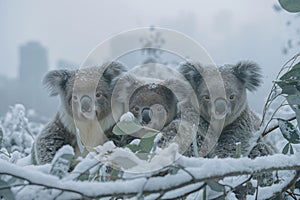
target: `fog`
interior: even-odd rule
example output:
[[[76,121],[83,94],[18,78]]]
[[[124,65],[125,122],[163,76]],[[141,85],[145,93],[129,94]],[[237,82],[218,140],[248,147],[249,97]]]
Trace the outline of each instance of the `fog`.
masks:
[[[252,60],[258,63],[263,69],[264,84],[259,90],[248,95],[250,105],[256,112],[261,113],[264,101],[280,68],[300,47],[296,45],[283,55],[283,49],[286,45],[287,41],[295,36],[291,28],[286,25],[288,20],[293,19],[292,23],[299,19],[284,11],[276,12],[273,5],[278,5],[277,1],[269,0],[262,1],[256,0],[235,1],[231,0],[221,1],[205,1],[193,0],[189,1],[169,0],[162,1],[156,0],[147,1],[133,0],[118,0],[106,1],[102,0],[78,1],[67,0],[37,1],[32,0],[22,1],[13,0],[7,1],[2,0],[0,4],[0,28],[1,32],[0,43],[0,117],[6,112],[9,106],[18,103],[23,103],[26,107],[34,109],[39,115],[49,117],[53,115],[58,105],[58,98],[48,97],[41,83],[43,75],[50,69],[66,67],[78,67],[85,59],[91,50],[104,40],[123,31],[141,27],[155,26],[173,29],[181,32],[191,37],[203,46],[217,64],[235,63],[241,60]],[[45,53],[24,59],[31,63],[42,63],[38,69],[28,66],[22,62],[21,50],[25,45],[36,44]]]

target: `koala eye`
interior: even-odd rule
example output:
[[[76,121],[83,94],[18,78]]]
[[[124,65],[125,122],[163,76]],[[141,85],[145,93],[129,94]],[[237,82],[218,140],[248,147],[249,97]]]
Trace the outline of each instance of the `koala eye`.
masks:
[[[210,100],[210,96],[208,95],[204,95],[203,98],[204,100],[209,101]]]
[[[95,96],[97,98],[99,98],[103,95],[100,93],[96,93]]]
[[[134,111],[139,112],[140,108],[139,110],[139,107],[134,107]]]
[[[231,94],[229,98],[230,100],[231,101],[235,100],[236,97],[233,93],[232,96]]]

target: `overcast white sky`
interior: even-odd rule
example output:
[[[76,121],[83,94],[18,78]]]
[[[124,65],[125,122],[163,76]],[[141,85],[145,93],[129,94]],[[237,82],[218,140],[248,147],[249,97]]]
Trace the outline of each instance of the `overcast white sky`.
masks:
[[[262,97],[266,96],[271,83],[281,66],[293,53],[282,55],[282,48],[291,35],[285,24],[290,14],[283,12],[275,13],[272,7],[278,0],[213,0],[209,1],[191,0],[187,1],[179,0],[153,0],[149,1],[141,0],[55,0],[48,1],[28,0],[0,0],[0,75],[5,75],[11,77],[17,77],[18,61],[18,47],[31,40],[38,41],[44,46],[48,48],[49,66],[54,69],[57,60],[62,58],[80,64],[97,44],[111,36],[125,30],[152,25],[170,28],[180,31],[192,37],[205,47],[217,64],[234,63],[240,60],[254,60],[264,68],[265,85],[255,95],[260,95],[259,105],[263,101]],[[256,98],[252,96],[250,100]]]

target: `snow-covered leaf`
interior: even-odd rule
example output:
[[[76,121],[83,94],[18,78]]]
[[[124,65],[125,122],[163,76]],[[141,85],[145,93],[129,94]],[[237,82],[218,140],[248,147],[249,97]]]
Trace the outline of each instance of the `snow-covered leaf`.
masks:
[[[1,126],[0,128],[0,147],[2,146],[3,134],[3,130]]]
[[[278,119],[278,124],[284,138],[290,143],[295,144],[299,144],[300,142],[300,133],[298,129],[291,123],[288,121],[282,119]]]
[[[280,77],[280,80],[300,80],[300,62],[298,63],[291,68],[290,70]],[[299,4],[300,6],[300,3]]]
[[[287,154],[290,146],[290,143],[287,143],[284,147],[282,151],[283,154]]]
[[[300,12],[300,4],[299,0],[279,0],[280,5],[287,11],[290,12]]]
[[[214,180],[210,181],[207,181],[207,185],[214,191],[219,192],[223,192],[224,190],[224,186],[220,184],[216,181],[212,181]]]
[[[287,100],[289,104],[292,109],[296,114],[297,124],[298,124],[298,128],[300,128],[300,92],[299,92],[295,95],[290,95],[286,97]]]
[[[298,180],[295,184],[295,188],[300,189],[300,180]]]
[[[74,156],[74,152],[73,148],[69,145],[66,145],[59,149],[59,150],[56,154],[52,162],[52,167],[50,171],[50,173],[61,178],[65,176],[67,174],[71,164],[72,160]]]
[[[135,119],[134,115],[130,112],[128,112],[124,114],[120,117],[120,121],[133,121]]]
[[[129,135],[134,133],[138,131],[144,127],[138,122],[139,121],[135,118],[131,121],[121,121],[116,124],[113,129],[113,133],[116,135]]]
[[[276,81],[277,85],[281,86],[282,92],[280,93],[284,94],[291,95],[298,95],[299,97],[300,87],[300,63],[298,63],[292,67],[291,70],[290,70],[283,75],[282,75],[278,81]],[[299,105],[299,102],[298,103]]]
[[[7,200],[5,199],[10,200],[14,200],[15,198],[7,182],[4,181],[0,179],[0,199],[3,200],[1,199]]]

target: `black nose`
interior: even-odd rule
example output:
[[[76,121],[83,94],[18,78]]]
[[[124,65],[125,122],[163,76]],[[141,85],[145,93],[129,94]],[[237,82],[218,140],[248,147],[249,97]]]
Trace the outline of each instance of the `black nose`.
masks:
[[[84,112],[91,112],[92,110],[92,101],[91,97],[90,97],[86,95],[84,95],[81,99],[80,101],[81,105],[81,111]]]
[[[144,108],[142,111],[142,121],[144,124],[148,124],[151,120],[151,112],[150,108]]]

